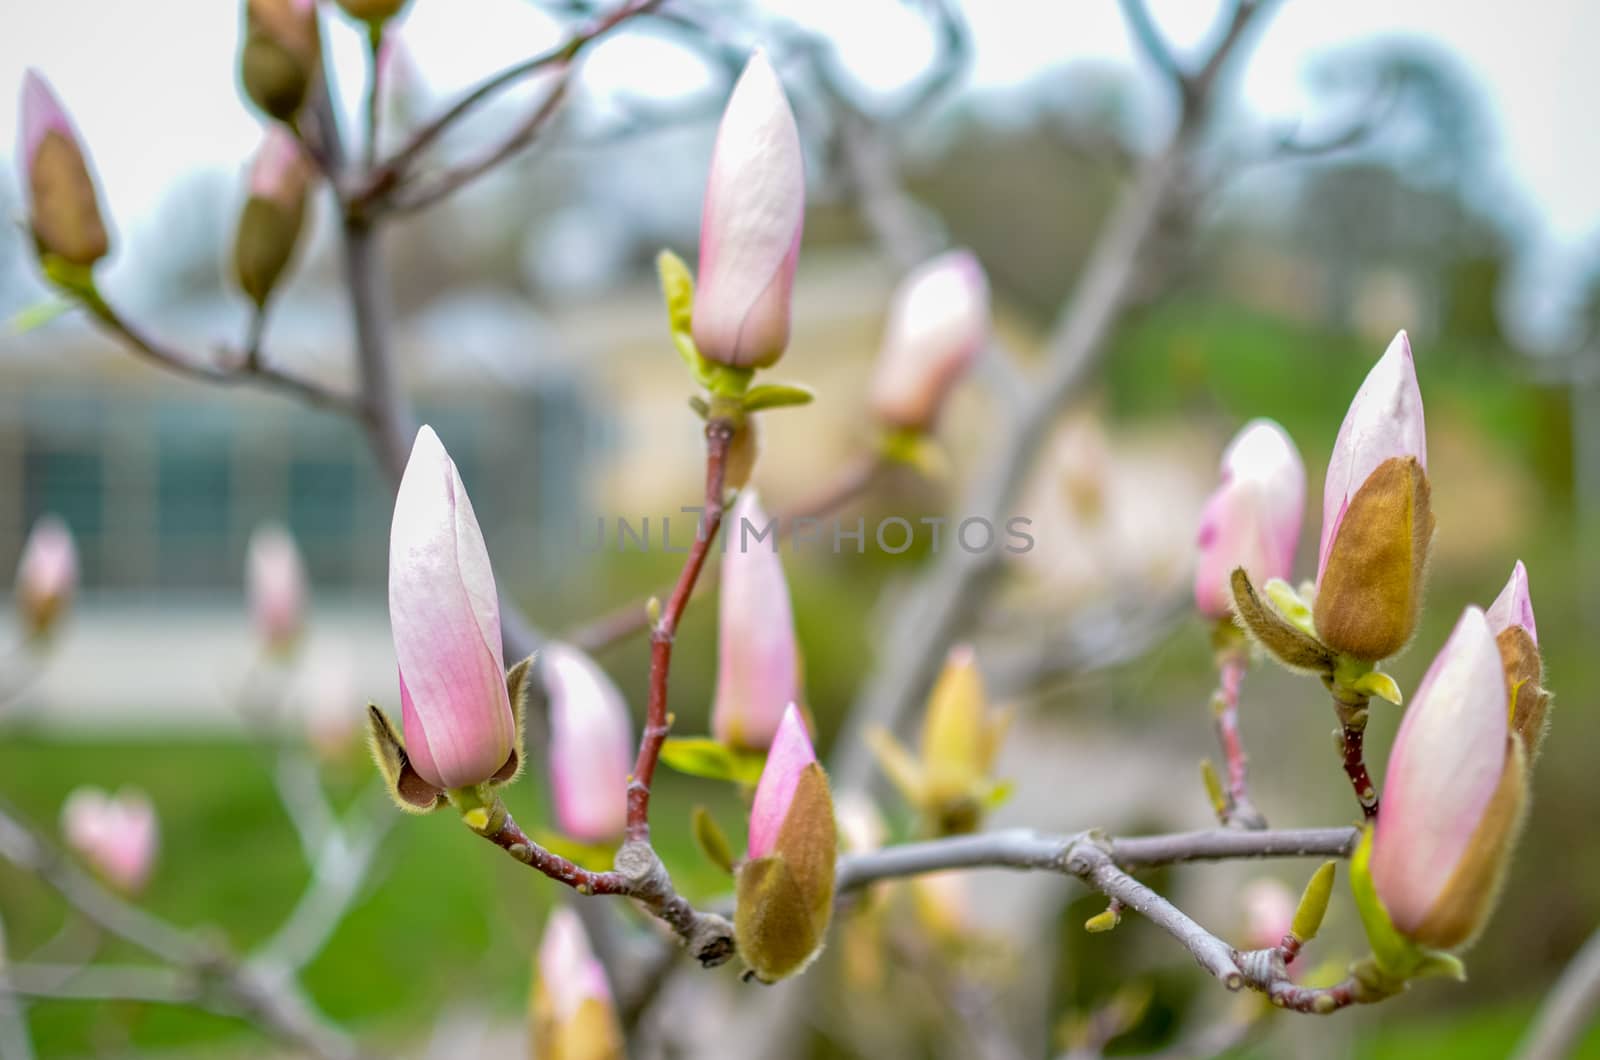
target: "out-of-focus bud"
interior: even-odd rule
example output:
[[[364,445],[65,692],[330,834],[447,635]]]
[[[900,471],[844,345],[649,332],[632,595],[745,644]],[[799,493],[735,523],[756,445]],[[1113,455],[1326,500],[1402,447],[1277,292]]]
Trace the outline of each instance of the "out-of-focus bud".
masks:
[[[951,871],[926,874],[911,878],[909,888],[916,918],[921,928],[937,943],[952,946],[970,940],[973,931],[972,898],[967,877],[963,873]]]
[[[622,835],[626,818],[626,789],[632,766],[632,737],[627,706],[620,692],[598,665],[581,652],[564,644],[551,644],[540,655],[541,674],[549,697],[549,759],[555,811],[559,826],[566,835],[590,843],[605,843]]]
[[[549,915],[537,958],[535,980],[530,999],[530,1021],[534,1055],[542,1060],[621,1060],[626,1055],[611,993],[602,964],[595,958],[578,915],[569,907],[559,907]]]
[[[851,793],[841,797],[836,807],[836,824],[844,850],[850,853],[865,853],[880,849],[887,835],[887,827],[881,813],[871,799],[863,795]]]
[[[1248,949],[1265,949],[1277,947],[1292,928],[1297,905],[1296,896],[1286,884],[1274,878],[1257,878],[1246,885],[1242,893],[1245,921],[1244,947]]]
[[[267,115],[282,122],[292,123],[306,98],[320,65],[321,42],[315,0],[246,0],[243,42],[240,57],[241,80],[249,98]]]
[[[921,736],[920,756],[915,758],[881,728],[868,734],[869,741],[885,770],[909,802],[923,813],[935,833],[946,835],[975,831],[987,810],[1006,790],[992,778],[992,767],[1010,720],[1008,712],[990,709],[975,654],[969,645],[954,646],[930,696]]]
[[[1314,623],[1319,638],[1331,649],[1365,661],[1377,661],[1398,652],[1412,636],[1417,620],[1434,524],[1426,466],[1424,412],[1408,338],[1402,330],[1370,372],[1353,401],[1337,437],[1326,478]]]
[[[70,605],[78,584],[79,570],[76,546],[70,530],[61,518],[46,514],[36,522],[24,544],[16,576],[16,604],[22,627],[31,638],[43,638],[53,630]]]
[[[159,843],[157,819],[154,807],[143,793],[125,788],[112,797],[98,788],[82,787],[72,792],[62,806],[62,829],[68,845],[105,880],[121,892],[132,895],[142,890],[154,867]]]
[[[351,18],[362,21],[378,23],[394,17],[405,7],[407,0],[337,0],[339,6]]]
[[[837,835],[828,781],[817,759],[798,708],[792,704],[785,711],[755,794],[750,819],[747,862],[738,870],[735,936],[739,953],[755,977],[769,984],[802,971],[821,949],[832,913]]]
[[[259,637],[270,652],[280,655],[289,654],[298,643],[303,631],[307,592],[306,577],[301,557],[292,537],[286,529],[276,523],[259,526],[252,534],[247,549],[247,584],[250,609]]]
[[[308,191],[314,172],[297,138],[281,127],[270,127],[251,168],[248,198],[241,213],[234,242],[234,271],[240,287],[258,307],[264,307],[281,275],[293,256],[303,225]]]
[[[1197,608],[1208,618],[1225,619],[1232,613],[1231,575],[1234,569],[1244,567],[1254,585],[1263,586],[1272,578],[1289,579],[1299,537],[1305,498],[1305,471],[1294,443],[1277,423],[1260,418],[1243,427],[1223,453],[1220,485],[1204,507],[1198,539],[1199,552],[1194,589]]]
[[[1521,741],[1509,727],[1507,697],[1500,653],[1484,612],[1470,606],[1425,676],[1395,738],[1371,847],[1370,877],[1394,930],[1413,942],[1439,951],[1459,947],[1473,939],[1492,909],[1521,822],[1525,791],[1524,754]]]
[[[39,254],[56,256],[71,265],[87,269],[107,254],[109,243],[98,202],[96,185],[72,122],[41,74],[31,69],[26,72],[22,89],[19,155],[22,168],[22,184],[28,195],[30,225]]]
[[[894,297],[871,393],[871,404],[875,415],[889,428],[919,432],[932,429],[949,394],[974,363],[987,342],[990,329],[989,289],[983,268],[971,251],[959,250],[945,253],[917,267],[903,280]]]
[[[420,808],[423,802],[407,797],[407,768],[436,796],[441,792],[511,779],[520,766],[519,734],[503,661],[498,598],[485,542],[457,469],[432,428],[421,427],[397,493],[390,540],[389,597],[391,624],[399,671],[405,753],[390,784],[404,802]]]
[[[1500,650],[1510,704],[1511,726],[1522,741],[1531,761],[1538,755],[1547,729],[1547,715],[1551,697],[1543,686],[1544,675],[1526,569],[1520,560],[1515,564],[1510,580],[1485,614]]]
[[[344,762],[350,755],[360,733],[362,717],[354,670],[348,653],[318,659],[305,669],[300,685],[301,717],[307,744],[318,759],[326,763]]]
[[[761,443],[759,420],[756,416],[744,416],[737,426],[724,461],[724,483],[726,488],[733,490],[743,490],[748,483],[760,453]]]
[[[789,341],[792,288],[804,221],[805,198],[804,162],[796,123],[781,84],[764,51],[753,53],[729,100],[718,130],[702,212],[698,282],[693,310],[692,335],[701,355],[711,361],[739,368],[767,367],[779,360]]]
[[[799,662],[789,593],[777,547],[777,529],[752,492],[740,496],[724,530],[725,548],[721,563],[719,614],[718,678],[712,721],[713,736],[727,746],[762,751],[771,744],[786,707],[799,696]]]

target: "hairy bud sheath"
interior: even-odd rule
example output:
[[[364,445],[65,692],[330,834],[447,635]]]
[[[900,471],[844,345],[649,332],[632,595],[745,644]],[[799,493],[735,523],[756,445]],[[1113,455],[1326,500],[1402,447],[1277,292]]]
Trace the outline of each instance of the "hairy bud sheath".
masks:
[[[258,307],[264,307],[295,251],[303,226],[308,192],[314,172],[298,140],[284,128],[269,128],[251,168],[248,197],[240,216],[234,243],[234,273],[240,287]]]
[[[96,873],[124,894],[136,894],[142,890],[154,867],[159,843],[158,824],[154,807],[143,793],[125,789],[112,796],[97,788],[84,787],[72,792],[62,806],[62,829],[67,843]]]
[[[1394,928],[1412,941],[1441,951],[1458,947],[1472,940],[1491,910],[1522,819],[1525,785],[1523,747],[1509,724],[1507,695],[1499,648],[1483,611],[1469,606],[1428,671],[1404,717],[1393,746],[1372,845],[1371,877]]]
[[[625,1054],[622,1036],[604,969],[593,953],[579,916],[569,907],[557,907],[549,916],[537,957],[534,984],[530,999],[530,1025],[534,1055],[542,1060],[622,1060]]]
[[[871,406],[877,418],[890,428],[922,432],[932,429],[949,394],[970,369],[988,341],[990,326],[989,288],[983,268],[971,251],[949,251],[917,267],[903,280],[894,297],[871,391]]]
[[[828,780],[817,759],[798,709],[793,703],[786,710],[755,793],[750,818],[747,861],[738,869],[735,935],[739,953],[757,979],[772,983],[802,971],[821,949],[832,914],[837,836]]]
[[[718,638],[718,675],[711,729],[717,740],[729,746],[762,751],[771,744],[787,706],[799,698],[799,658],[789,592],[777,546],[776,530],[767,530],[770,521],[753,492],[740,496],[725,529],[726,540],[721,565]]]
[[[578,650],[563,644],[550,644],[540,654],[541,675],[549,698],[549,763],[554,807],[558,825],[566,835],[586,842],[603,843],[621,836],[626,820],[626,790],[632,766],[632,737],[627,706],[619,690],[595,662]]]
[[[338,6],[349,16],[354,19],[371,23],[379,23],[394,17],[405,7],[407,0],[337,0]]]
[[[283,122],[292,122],[305,101],[320,65],[321,47],[315,0],[246,0],[244,15],[245,24],[240,55],[240,76],[247,95],[266,115]]]
[[[19,157],[22,170],[21,183],[27,194],[30,226],[38,253],[53,255],[72,265],[87,268],[106,255],[110,246],[99,206],[96,184],[72,122],[41,74],[31,69],[26,72],[22,88]]]
[[[1260,418],[1244,426],[1224,451],[1221,464],[1221,483],[1205,504],[1197,542],[1199,551],[1194,588],[1197,609],[1212,620],[1226,618],[1232,611],[1231,575],[1235,569],[1243,566],[1253,585],[1263,586],[1273,578],[1289,579],[1300,533],[1305,497],[1305,470],[1293,442],[1276,422]]]
[[[456,468],[431,427],[420,428],[396,497],[389,556],[389,601],[392,631],[398,664],[406,755],[419,778],[439,790],[474,786],[514,773],[517,765],[517,730],[503,661],[498,599],[487,549],[469,499]]]
[[[78,584],[79,568],[76,544],[67,524],[55,515],[44,515],[36,522],[24,544],[16,576],[16,604],[22,629],[32,638],[44,638],[53,630],[70,605]]]
[[[764,51],[754,52],[733,90],[718,130],[702,211],[699,269],[692,323],[693,339],[701,355],[710,361],[741,368],[767,367],[779,360],[789,341],[792,290],[804,219],[805,197],[804,163],[796,123],[781,84]]]
[[[1434,525],[1427,474],[1424,414],[1409,341],[1402,330],[1369,374],[1354,399],[1337,437],[1326,477],[1317,594],[1312,616],[1319,637],[1330,648],[1361,660],[1377,661],[1400,651],[1415,630]]]
[[[1543,686],[1544,676],[1542,660],[1537,640],[1537,630],[1525,566],[1518,560],[1507,584],[1485,614],[1500,651],[1510,705],[1511,727],[1521,739],[1531,761],[1538,755],[1548,726],[1547,716],[1551,697]]]
[[[269,651],[280,655],[290,652],[298,642],[304,627],[307,587],[303,563],[292,536],[281,526],[270,524],[259,527],[252,533],[247,550],[247,590],[251,613],[259,637]]]

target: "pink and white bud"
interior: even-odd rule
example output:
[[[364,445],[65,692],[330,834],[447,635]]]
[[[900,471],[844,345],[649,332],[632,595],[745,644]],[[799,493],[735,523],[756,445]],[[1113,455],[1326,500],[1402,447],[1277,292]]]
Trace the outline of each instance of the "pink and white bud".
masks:
[[[804,163],[795,119],[777,75],[764,51],[754,52],[734,88],[719,126],[702,211],[699,270],[692,320],[693,340],[704,358],[726,365],[747,368],[770,366],[780,358],[789,341],[792,290],[806,207]]]
[[[1247,884],[1243,890],[1242,895],[1246,923],[1244,946],[1249,949],[1265,949],[1277,947],[1291,930],[1298,903],[1297,896],[1283,881],[1271,878],[1258,878]]]
[[[619,1060],[625,1055],[605,970],[593,953],[580,919],[574,910],[565,906],[555,909],[548,918],[537,958],[537,978],[531,998],[531,1018],[534,1055],[541,1057]]]
[[[306,577],[300,553],[288,531],[278,524],[264,524],[252,533],[247,550],[247,589],[251,613],[258,634],[268,650],[278,654],[286,654],[297,644],[304,628],[307,591]]]
[[[1439,949],[1449,949],[1471,938],[1486,915],[1519,821],[1524,782],[1521,744],[1511,738],[1507,695],[1499,649],[1484,612],[1469,606],[1425,676],[1395,737],[1374,836],[1370,868],[1376,891],[1395,927],[1405,936]]]
[[[1208,618],[1221,619],[1231,614],[1231,576],[1234,569],[1243,567],[1257,587],[1274,578],[1289,579],[1299,538],[1305,498],[1305,470],[1297,449],[1285,431],[1272,420],[1258,419],[1246,425],[1223,452],[1220,485],[1205,504],[1197,543],[1199,552],[1194,588],[1197,608]]]
[[[607,842],[621,835],[626,821],[626,790],[633,763],[633,747],[628,708],[620,692],[599,666],[583,653],[564,644],[551,644],[540,655],[541,674],[549,697],[549,759],[555,811],[560,830],[574,838],[593,843]]]
[[[726,745],[761,751],[770,745],[787,706],[799,698],[799,663],[790,597],[777,547],[777,533],[752,491],[741,495],[724,529],[725,549],[721,562],[719,614],[718,676],[712,722],[713,736]]]
[[[804,721],[797,706],[791,703],[785,710],[773,741],[753,799],[750,817],[747,854],[752,861],[773,853],[779,832],[788,816],[801,776],[809,765],[818,761]]]
[[[1352,498],[1381,464],[1392,458],[1414,458],[1425,473],[1427,467],[1424,410],[1408,335],[1401,330],[1369,373],[1352,402],[1335,441],[1324,484],[1323,520],[1319,550],[1319,584],[1340,525]]]
[[[153,805],[141,792],[125,789],[112,796],[97,788],[81,787],[72,792],[62,806],[62,828],[67,844],[101,876],[120,891],[131,895],[142,890],[154,867],[159,841],[157,818]]]
[[[364,717],[361,707],[365,701],[360,695],[350,653],[346,651],[316,659],[304,671],[299,685],[300,715],[307,744],[319,760],[331,763],[344,761],[350,756],[361,734]]]
[[[31,69],[25,73],[22,91],[19,153],[21,165],[21,183],[28,196],[30,226],[38,249],[79,267],[89,267],[108,252],[109,243],[99,206],[97,189],[82,144],[66,112],[41,74]]]
[[[1537,643],[1536,622],[1530,594],[1527,574],[1524,564],[1518,559],[1507,584],[1485,613],[1491,629],[1496,636],[1508,629],[1520,628],[1526,631],[1531,640]]]
[[[42,637],[50,632],[70,605],[78,585],[79,565],[75,540],[66,523],[55,515],[44,515],[36,522],[25,541],[16,575],[16,601],[21,624],[31,637]]]
[[[871,392],[871,404],[876,417],[892,428],[920,431],[932,429],[950,392],[969,370],[987,343],[990,330],[989,290],[983,267],[969,250],[949,251],[917,267],[904,279],[895,294]]]
[[[487,782],[513,761],[517,729],[507,689],[496,586],[485,542],[457,469],[431,426],[420,428],[397,494],[390,539],[389,606],[399,673],[406,752],[420,778],[439,789],[463,788]]]

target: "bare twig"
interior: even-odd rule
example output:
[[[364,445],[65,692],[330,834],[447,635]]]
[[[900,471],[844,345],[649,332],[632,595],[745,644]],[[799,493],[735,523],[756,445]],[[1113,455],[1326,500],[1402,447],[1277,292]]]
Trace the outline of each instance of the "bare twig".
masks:
[[[1219,686],[1212,701],[1213,719],[1226,770],[1226,789],[1227,803],[1224,823],[1236,827],[1251,829],[1264,829],[1268,822],[1250,798],[1248,786],[1247,759],[1239,729],[1238,712],[1241,685],[1248,663],[1248,652],[1227,649],[1218,660]]]
[[[1372,780],[1364,760],[1364,734],[1369,714],[1369,697],[1343,691],[1329,679],[1324,679],[1333,697],[1333,703],[1341,728],[1334,733],[1339,743],[1342,765],[1367,821],[1376,820],[1379,807],[1379,794],[1377,786]]]
[[[1567,966],[1542,1004],[1516,1053],[1517,1060],[1558,1060],[1571,1055],[1584,1031],[1593,1025],[1600,1008],[1600,929],[1589,938]]]
[[[11,964],[7,950],[7,941],[3,923],[0,921],[0,1056],[14,1060],[33,1060],[34,1052],[25,1013],[17,1002],[14,995],[18,992],[14,984],[17,974],[15,966]]]

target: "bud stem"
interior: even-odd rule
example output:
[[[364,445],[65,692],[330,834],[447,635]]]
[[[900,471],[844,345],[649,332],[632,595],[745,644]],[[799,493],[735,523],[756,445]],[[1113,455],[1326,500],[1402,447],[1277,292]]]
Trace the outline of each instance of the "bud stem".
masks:
[[[1373,821],[1378,814],[1379,802],[1378,790],[1371,778],[1364,761],[1364,733],[1368,718],[1369,697],[1350,693],[1330,679],[1328,685],[1341,726],[1339,734],[1342,764],[1367,821]]]
[[[1246,652],[1228,647],[1218,654],[1219,687],[1213,698],[1214,725],[1227,771],[1226,791],[1227,801],[1222,822],[1226,826],[1258,831],[1267,827],[1266,819],[1254,805],[1248,791],[1247,758],[1239,731],[1238,712],[1240,690],[1247,663]]]

